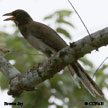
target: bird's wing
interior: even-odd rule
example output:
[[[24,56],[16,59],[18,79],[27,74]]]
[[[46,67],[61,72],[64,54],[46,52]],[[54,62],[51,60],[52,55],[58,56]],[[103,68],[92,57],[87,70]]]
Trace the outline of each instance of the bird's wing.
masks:
[[[52,48],[54,48],[54,50],[58,51],[63,48],[67,46],[66,42],[51,28],[49,26],[42,24],[38,22],[33,22],[33,23],[29,25],[29,30],[30,28],[31,34],[32,34],[37,38],[41,40],[45,43]]]

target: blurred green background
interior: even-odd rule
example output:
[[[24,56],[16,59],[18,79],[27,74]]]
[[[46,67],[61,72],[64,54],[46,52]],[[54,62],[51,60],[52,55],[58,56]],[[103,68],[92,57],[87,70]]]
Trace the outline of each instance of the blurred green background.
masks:
[[[52,79],[44,81],[43,83],[38,86],[38,90],[29,92],[24,91],[22,95],[14,100],[14,102],[23,102],[23,104],[24,104],[22,108],[107,108],[108,106],[107,100],[103,97],[98,97],[98,96],[95,98],[90,95],[87,90],[83,87],[81,83],[80,82],[81,88],[80,90],[75,84],[70,74],[67,69],[66,67],[64,70],[56,74]],[[39,53],[26,42],[19,32],[15,25],[12,25],[14,32],[10,34],[4,32],[0,32],[0,46],[7,48],[11,50],[12,51],[4,56],[21,72],[26,72],[35,65],[41,63],[47,59],[45,56]],[[47,22],[49,26],[53,24],[55,29],[61,36],[67,40],[68,39],[72,41],[72,35],[70,31],[70,30],[75,28],[75,25],[72,24],[70,20],[73,12],[69,10],[58,10],[45,17],[44,20],[47,21]],[[108,74],[105,74],[104,71],[107,67],[108,65],[103,65],[96,74],[95,76],[95,80],[100,89],[107,88],[108,88],[108,83],[107,85],[106,81],[108,77]],[[96,69],[95,68],[92,62],[85,57],[84,57],[79,60],[80,62],[84,67],[88,74],[92,77]],[[8,89],[9,87],[9,83],[3,74],[0,71],[0,86],[2,90]],[[84,103],[87,102],[104,102],[104,106],[86,106]],[[21,106],[11,106],[14,108],[18,108]]]

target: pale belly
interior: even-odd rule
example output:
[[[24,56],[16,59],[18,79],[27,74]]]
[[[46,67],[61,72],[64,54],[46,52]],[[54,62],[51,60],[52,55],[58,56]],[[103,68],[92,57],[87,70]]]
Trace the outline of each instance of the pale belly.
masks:
[[[40,40],[36,38],[33,36],[28,36],[27,41],[35,48],[40,51],[44,53],[45,52],[48,50],[49,50],[54,53],[55,53],[54,49],[53,49],[44,43]]]

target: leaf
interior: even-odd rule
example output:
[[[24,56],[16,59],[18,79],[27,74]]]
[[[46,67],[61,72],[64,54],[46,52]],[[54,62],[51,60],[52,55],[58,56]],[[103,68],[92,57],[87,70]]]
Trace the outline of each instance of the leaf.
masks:
[[[58,23],[63,23],[68,25],[72,27],[74,27],[73,24],[72,24],[69,22],[61,18],[60,18],[55,21]]]
[[[49,15],[43,18],[45,19],[43,20],[47,20],[52,18],[53,17],[57,15],[58,16],[62,18],[65,16],[70,16],[72,12],[73,11],[67,10],[61,10],[54,12],[54,13]]]
[[[45,17],[44,16],[44,20],[46,20],[51,19],[54,15],[55,14],[51,14],[49,15]]]
[[[64,16],[70,16],[72,12],[73,11],[67,10],[58,10],[60,11],[56,11],[55,14],[59,14],[58,15],[63,17]]]
[[[66,36],[67,38],[71,39],[71,38],[70,34],[64,29],[59,27],[56,29],[57,32],[62,34]]]

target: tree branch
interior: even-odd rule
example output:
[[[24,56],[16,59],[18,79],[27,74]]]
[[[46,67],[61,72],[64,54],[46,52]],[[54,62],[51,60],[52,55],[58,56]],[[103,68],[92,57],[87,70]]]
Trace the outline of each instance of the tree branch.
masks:
[[[7,62],[6,60],[3,60],[3,56],[0,57],[0,71],[4,72],[5,73],[7,72],[6,77],[7,77],[12,80],[10,80],[10,91],[7,93],[14,96],[18,96],[24,91],[22,90],[32,91],[30,90],[35,90],[36,85],[37,86],[45,80],[48,79],[52,78],[54,75],[62,69],[69,64],[74,62],[80,58],[81,57],[88,53],[89,53],[94,50],[99,50],[97,49],[103,46],[108,45],[108,28],[105,28],[90,35],[93,37],[93,41],[89,36],[87,36],[82,39],[70,44],[71,45],[63,49],[58,52],[52,57],[47,60],[37,67],[35,67],[28,72],[22,75],[23,74],[19,74],[19,73],[16,69],[11,66],[4,66],[8,63]],[[17,75],[18,76],[14,75],[11,77],[7,76],[12,72],[12,74],[15,70]],[[8,69],[10,71],[7,71]]]
[[[1,52],[0,50],[0,70],[8,79],[9,80],[10,80],[20,74],[22,74],[14,67],[4,58],[4,54],[2,52],[4,51]]]

